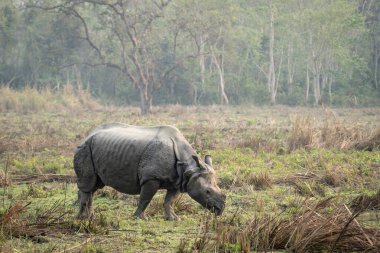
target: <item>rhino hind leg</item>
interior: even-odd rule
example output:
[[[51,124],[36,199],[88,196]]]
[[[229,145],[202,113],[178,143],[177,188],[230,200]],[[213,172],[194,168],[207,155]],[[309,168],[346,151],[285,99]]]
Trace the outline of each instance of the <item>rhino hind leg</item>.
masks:
[[[91,144],[86,142],[78,147],[75,153],[73,163],[75,172],[77,176],[77,185],[80,191],[85,192],[92,192],[96,186],[98,179],[95,173],[95,169],[93,165],[91,150],[90,146]]]
[[[155,194],[158,190],[160,186],[160,182],[155,180],[152,180],[148,181],[142,185],[140,194],[138,207],[135,213],[134,212],[134,217],[142,219],[146,219],[145,212],[145,210],[148,205]]]
[[[78,211],[77,218],[80,219],[90,219],[93,217],[92,202],[93,193],[91,192],[84,192],[80,190],[79,189],[78,193],[79,213]]]
[[[103,182],[101,181],[99,177],[96,176],[97,180],[90,191],[91,192],[85,192],[80,189],[79,188],[78,195],[79,211],[77,215],[78,220],[79,219],[91,219],[93,216],[92,202],[93,196],[96,190],[103,188],[105,186]]]
[[[73,163],[75,172],[77,176],[78,196],[79,210],[77,218],[82,219],[89,219],[93,216],[92,209],[92,201],[93,193],[100,187],[102,183],[97,176],[94,169],[93,164],[90,146],[90,142],[86,142],[77,147],[74,157]]]
[[[172,205],[175,200],[180,194],[181,193],[177,190],[168,190],[166,195],[164,203],[165,215],[165,219],[168,220],[180,220],[180,219],[175,213],[173,209]]]

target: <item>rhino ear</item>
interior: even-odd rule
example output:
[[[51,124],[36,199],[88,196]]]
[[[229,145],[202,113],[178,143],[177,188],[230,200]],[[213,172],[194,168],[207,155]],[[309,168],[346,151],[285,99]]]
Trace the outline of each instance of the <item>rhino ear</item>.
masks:
[[[212,156],[210,155],[206,155],[205,158],[205,163],[210,166],[212,167]]]

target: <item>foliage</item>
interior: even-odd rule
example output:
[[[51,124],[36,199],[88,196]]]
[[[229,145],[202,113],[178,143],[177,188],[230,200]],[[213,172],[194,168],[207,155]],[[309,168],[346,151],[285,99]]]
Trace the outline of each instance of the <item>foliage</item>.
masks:
[[[220,103],[265,105],[273,102],[290,105],[303,105],[324,104],[346,106],[368,106],[379,105],[380,47],[379,2],[356,0],[280,1],[245,0],[220,2],[215,0],[169,1],[61,1],[15,1],[5,0],[0,5],[0,83],[15,88],[34,86],[40,88],[56,86],[66,83],[83,83],[92,94],[114,104],[140,104],[145,113],[151,110],[150,104],[165,104],[170,103],[207,105]],[[268,82],[269,67],[273,59],[276,91],[272,99]],[[272,30],[274,34],[273,45],[269,35]],[[270,47],[273,52],[273,58],[269,57]]]

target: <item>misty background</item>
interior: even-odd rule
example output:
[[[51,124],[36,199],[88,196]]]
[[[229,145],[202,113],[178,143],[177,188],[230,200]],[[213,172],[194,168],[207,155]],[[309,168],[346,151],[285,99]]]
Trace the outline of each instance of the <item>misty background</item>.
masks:
[[[121,105],[139,105],[143,113],[150,113],[152,105],[171,104],[196,105],[225,104],[236,105],[243,104],[266,105],[274,104],[310,106],[320,105],[339,106],[375,106],[380,104],[379,70],[380,54],[380,2],[375,0],[270,0],[201,0],[154,0],[148,1],[126,0],[1,0],[0,7],[0,84],[15,89],[30,88],[40,90],[49,89],[54,92],[70,84],[76,89],[84,90],[108,104]]]

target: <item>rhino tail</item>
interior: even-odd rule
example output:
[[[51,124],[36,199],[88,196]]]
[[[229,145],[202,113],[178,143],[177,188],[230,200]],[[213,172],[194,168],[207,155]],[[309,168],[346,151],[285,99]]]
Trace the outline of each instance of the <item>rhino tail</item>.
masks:
[[[73,163],[75,172],[77,176],[77,185],[79,189],[84,192],[93,192],[96,188],[97,180],[97,176],[95,172],[94,162],[93,162],[91,146],[92,138],[90,138],[79,146],[77,148],[75,152]]]

